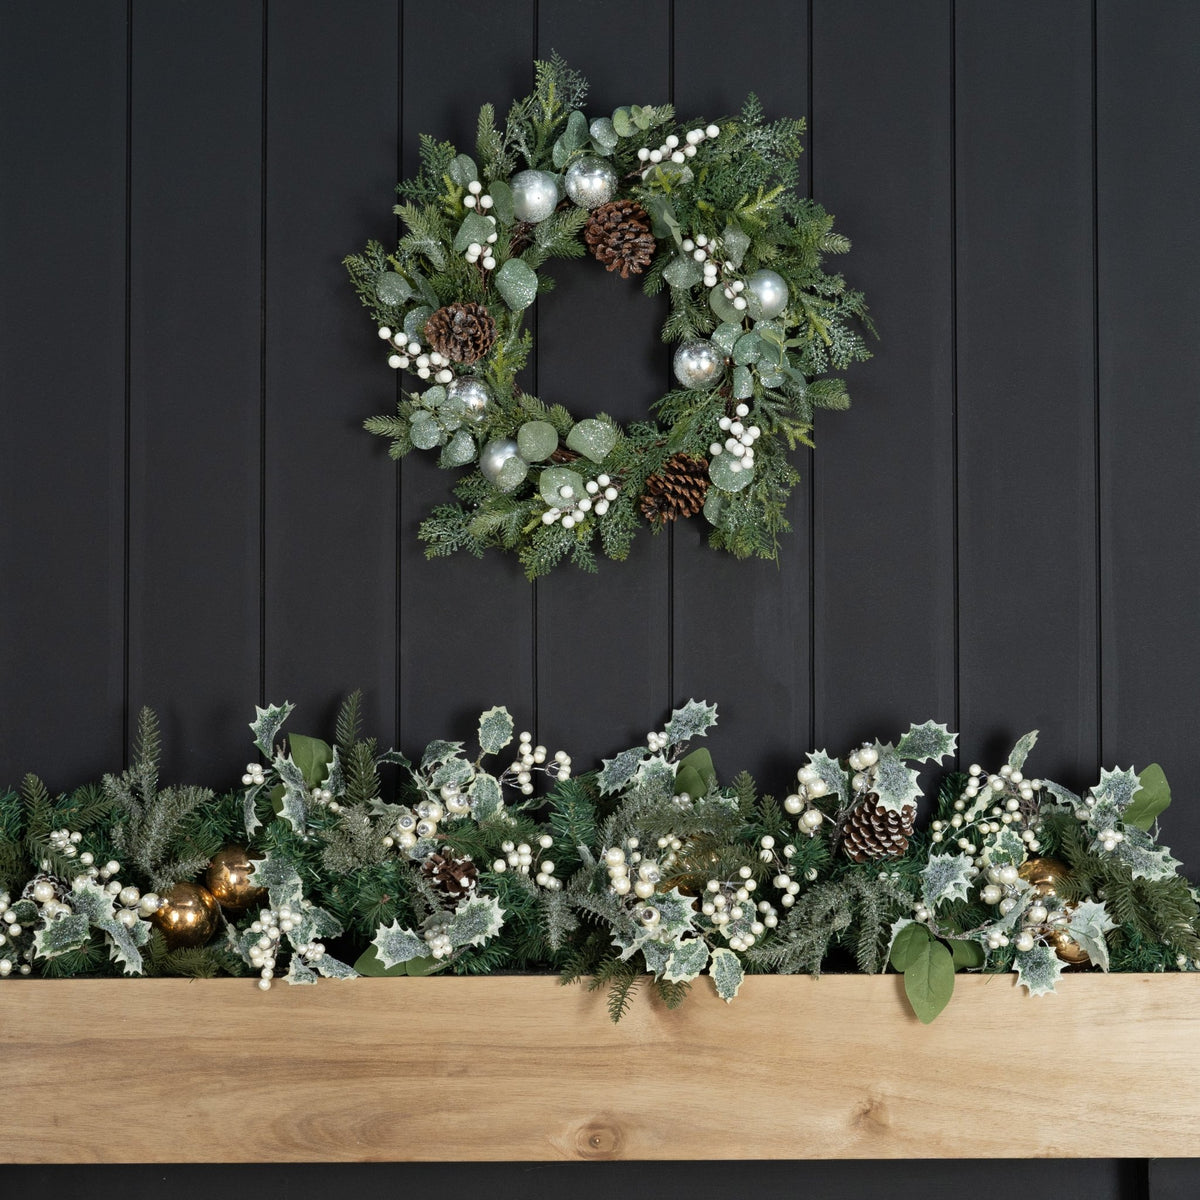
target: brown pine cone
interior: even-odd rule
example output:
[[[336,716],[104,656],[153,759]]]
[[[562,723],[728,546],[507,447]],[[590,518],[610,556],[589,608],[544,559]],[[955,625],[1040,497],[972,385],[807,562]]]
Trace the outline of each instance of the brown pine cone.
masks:
[[[640,510],[649,521],[660,524],[683,517],[691,517],[702,510],[710,481],[707,460],[679,452],[667,459],[661,471],[648,477],[640,501]]]
[[[451,898],[458,898],[467,894],[476,887],[478,871],[476,865],[470,857],[465,856],[458,858],[447,855],[433,853],[426,857],[422,864],[422,871],[430,882],[438,891]]]
[[[899,857],[906,851],[914,826],[916,811],[915,805],[907,805],[898,812],[883,808],[874,794],[869,794],[852,812],[843,829],[843,847],[848,857],[856,863]]]
[[[618,270],[623,278],[642,273],[651,263],[655,249],[655,240],[651,232],[651,221],[645,209],[637,201],[621,199],[607,202],[592,210],[584,231],[585,240],[594,257],[605,265],[608,271]]]
[[[440,308],[429,317],[424,328],[424,335],[432,349],[452,361],[468,365],[473,364],[488,353],[494,344],[497,336],[495,321],[485,306],[474,302],[462,302]]]

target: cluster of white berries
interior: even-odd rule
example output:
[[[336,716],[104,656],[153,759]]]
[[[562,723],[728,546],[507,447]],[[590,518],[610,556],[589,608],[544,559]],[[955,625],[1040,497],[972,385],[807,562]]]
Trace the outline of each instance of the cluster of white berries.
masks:
[[[790,862],[797,852],[796,846],[788,841],[782,848],[782,859],[776,847],[776,839],[770,834],[761,836],[759,857],[762,862],[772,864],[777,872],[772,879],[772,885],[781,891],[780,903],[783,908],[792,908],[801,887],[792,874]],[[768,907],[774,913],[773,907],[760,900],[758,905],[760,912],[767,912]],[[773,929],[778,919],[770,920],[764,917],[767,926]],[[816,825],[809,833],[810,838],[815,832]],[[814,808],[807,811],[818,812]]]
[[[734,474],[744,469],[749,470],[753,469],[755,455],[754,444],[762,434],[758,425],[745,425],[744,420],[749,414],[749,407],[744,403],[740,403],[735,407],[735,417],[721,416],[718,428],[729,435],[724,442],[714,441],[709,448],[712,458],[728,452],[734,460],[729,467]]]
[[[268,990],[274,977],[276,961],[280,950],[283,935],[292,933],[301,915],[286,904],[277,910],[270,908],[263,909],[249,927],[251,932],[260,935],[248,948],[249,963],[260,972],[259,989]],[[305,961],[314,962],[324,955],[324,946],[314,941],[294,949]]]
[[[463,198],[463,203],[465,207],[472,209],[477,207],[485,212],[493,206],[493,197],[483,191],[483,185],[476,179],[467,184],[467,194]]]
[[[549,507],[542,515],[543,523],[549,525],[560,520],[564,528],[570,529],[583,521],[588,513],[593,512],[599,517],[606,514],[612,501],[620,494],[608,474],[601,474],[595,479],[586,481],[584,496],[577,496],[573,487],[567,483],[558,489],[558,495],[562,503]]]
[[[47,841],[55,852],[66,858],[75,858],[79,852],[78,847],[82,839],[82,833],[65,829],[53,830],[47,835]]]
[[[660,872],[666,872],[675,867],[679,860],[679,854],[683,846],[682,840],[674,835],[665,835],[657,838],[657,846],[660,853],[658,861]]]
[[[241,780],[243,786],[262,786],[265,782],[265,772],[263,766],[257,762],[251,762],[246,764],[246,768]]]
[[[444,784],[439,791],[440,797],[445,806],[446,814],[451,817],[464,817],[470,813],[471,805],[470,797],[459,784]]]
[[[649,731],[646,736],[647,747],[651,753],[659,753],[667,749],[669,742],[669,738],[665,731]]]
[[[978,764],[971,764],[968,770],[969,779],[962,795],[954,803],[954,811],[949,821],[935,820],[931,826],[932,841],[938,844],[951,837],[959,849],[977,861],[983,857],[985,840],[1007,826],[1018,832],[1028,851],[1035,852],[1041,848],[1033,823],[1036,816],[1036,796],[1043,786],[1040,779],[1027,780],[1020,771],[1006,764],[996,774],[986,775]]]
[[[310,794],[313,802],[334,814],[340,813],[343,807],[335,800],[333,792],[327,788],[317,785],[312,788]]]
[[[426,922],[423,931],[423,936],[432,957],[436,959],[448,958],[454,949],[449,935],[450,923],[439,915],[435,915]]]
[[[1124,840],[1124,834],[1120,831],[1108,828],[1099,833],[1098,837],[1102,847],[1105,852],[1111,853],[1116,850],[1119,843]]]
[[[534,849],[527,843],[516,844],[506,840],[501,847],[504,858],[497,858],[494,862],[492,868],[495,873],[503,873],[510,869],[528,877],[534,865]],[[538,865],[538,869],[535,875],[535,882],[550,891],[560,890],[563,882],[554,876],[555,862],[544,858]],[[554,842],[550,835],[544,834],[538,838],[538,848],[544,851],[551,848]]]
[[[667,161],[682,165],[687,159],[695,156],[698,145],[707,139],[716,138],[720,133],[720,128],[715,124],[710,124],[706,127],[692,129],[685,134],[682,145],[679,136],[672,134],[667,136],[662,144],[657,148],[642,147],[638,149],[637,156],[640,162],[652,165]]]
[[[637,838],[628,838],[623,848],[619,846],[607,848],[601,856],[608,874],[611,892],[621,898],[632,892],[638,899],[646,900],[653,896],[662,877],[662,870],[657,861],[644,858],[639,849],[640,844]],[[631,867],[635,873],[631,878]]]
[[[725,936],[730,948],[736,951],[750,949],[768,926],[766,920],[751,919],[748,925],[740,924],[736,929],[731,927],[756,912],[751,894],[758,888],[751,867],[744,865],[738,869],[738,878],[729,882],[711,878],[707,881],[701,904],[701,912],[708,917],[718,932]],[[778,924],[778,918],[772,913],[774,924]]]
[[[829,788],[814,765],[808,763],[797,771],[797,790],[784,798],[784,808],[790,815],[799,816],[799,827],[811,838],[815,836],[824,819],[823,813],[814,805],[814,801],[828,794]]]
[[[416,804],[415,810],[406,806],[402,808],[395,819],[392,829],[382,840],[386,849],[398,844],[402,850],[411,850],[421,840],[426,840],[436,836],[439,824],[447,815],[445,807],[437,800],[426,798]]]
[[[21,934],[22,928],[11,906],[11,898],[6,891],[0,894],[0,947],[9,947],[0,957],[0,978],[9,976],[15,968],[20,974],[26,976],[31,973],[31,964],[19,961],[21,957],[14,943],[15,939]]]
[[[548,755],[546,747],[541,745],[534,746],[531,733],[524,731],[519,734],[518,755],[500,777],[501,782],[517,786],[523,795],[531,795],[534,791],[532,779],[534,771],[540,770],[553,780],[563,780],[569,777],[572,763],[570,755],[562,750],[556,751],[550,764],[545,766]]]

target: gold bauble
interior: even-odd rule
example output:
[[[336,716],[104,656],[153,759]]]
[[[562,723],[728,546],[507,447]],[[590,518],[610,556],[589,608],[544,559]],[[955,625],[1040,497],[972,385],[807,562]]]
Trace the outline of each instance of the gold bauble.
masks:
[[[266,889],[253,883],[254,862],[243,847],[230,845],[220,850],[211,860],[206,875],[207,888],[222,909],[237,912],[264,899],[266,895]]]
[[[1090,962],[1090,957],[1080,944],[1074,940],[1066,930],[1056,930],[1051,937],[1051,944],[1058,958],[1069,965],[1077,965]]]
[[[182,882],[174,885],[162,898],[162,902],[153,916],[153,922],[162,932],[170,949],[199,946],[208,942],[216,928],[219,909],[216,900],[206,888],[196,884]]]
[[[1035,895],[1043,899],[1060,896],[1059,885],[1070,877],[1070,870],[1066,865],[1055,859],[1047,857],[1030,858],[1018,868],[1019,877],[1029,883]]]

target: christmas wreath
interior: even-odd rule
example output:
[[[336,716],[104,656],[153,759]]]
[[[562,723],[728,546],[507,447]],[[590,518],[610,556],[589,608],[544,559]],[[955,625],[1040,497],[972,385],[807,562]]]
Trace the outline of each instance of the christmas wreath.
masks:
[[[516,551],[531,579],[565,559],[594,570],[597,545],[610,558],[623,559],[643,522],[655,529],[702,512],[711,527],[710,544],[739,556],[776,557],[789,493],[799,478],[787,451],[810,444],[814,409],[848,407],[844,382],[824,374],[868,356],[861,331],[870,328],[862,295],[822,268],[822,255],[849,249],[821,206],[797,193],[803,120],[768,121],[754,96],[734,118],[678,124],[671,106],[629,106],[589,121],[582,110],[587,82],[557,57],[535,64],[536,89],[513,105],[501,130],[491,104],[480,110],[475,157],[422,135],[420,173],[397,187],[404,232],[393,254],[374,241],[345,261],[356,290],[375,321],[391,367],[416,375],[417,389],[403,392],[396,414],[369,418],[366,429],[391,439],[391,456],[436,449],[442,468],[471,468],[456,484],[457,503],[436,507],[420,528],[430,556],[497,547]],[[577,420],[565,407],[524,393],[515,381],[533,345],[522,315],[554,282],[539,270],[547,260],[589,254],[623,278],[642,275],[646,293],[669,292],[670,313],[661,333],[674,349],[675,387],[653,405],[655,419],[622,426],[603,413]]]

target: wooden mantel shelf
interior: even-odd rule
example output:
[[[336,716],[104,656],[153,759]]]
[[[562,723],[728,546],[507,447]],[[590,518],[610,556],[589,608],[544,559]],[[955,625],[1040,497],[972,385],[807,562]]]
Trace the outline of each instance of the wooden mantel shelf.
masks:
[[[682,1009],[671,1012],[641,996],[627,1020],[613,1027],[598,997],[546,977],[370,979],[259,991],[252,981],[6,981],[0,985],[0,1041],[6,1133],[0,1160],[12,1162],[330,1161],[1193,1156],[1200,1154],[1200,975],[1106,976],[1091,973],[1064,976],[1056,995],[1030,1000],[1008,977],[960,977],[952,1004],[931,1027],[921,1026],[905,1008],[898,977],[752,977],[728,1008],[701,982]]]

